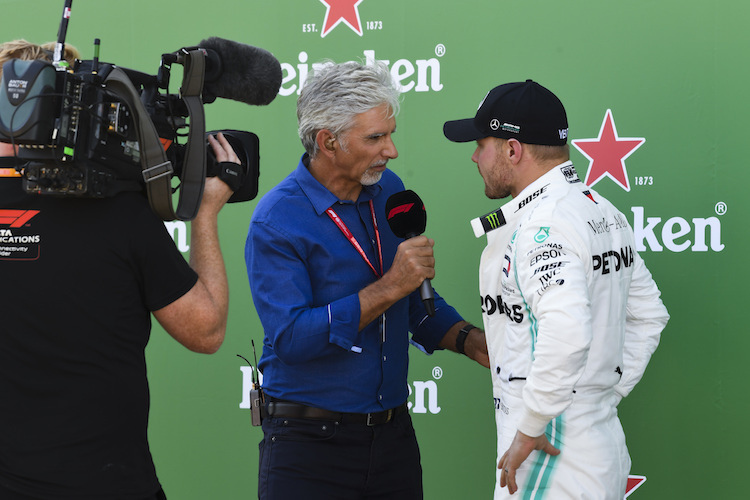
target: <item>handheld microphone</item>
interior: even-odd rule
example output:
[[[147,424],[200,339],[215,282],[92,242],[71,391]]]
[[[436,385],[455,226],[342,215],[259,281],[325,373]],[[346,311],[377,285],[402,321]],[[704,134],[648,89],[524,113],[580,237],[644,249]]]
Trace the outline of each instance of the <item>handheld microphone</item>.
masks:
[[[279,62],[271,53],[264,49],[216,37],[211,37],[200,42],[199,47],[206,51],[206,66],[203,91],[203,103],[211,103],[218,97],[229,99],[253,105],[268,105],[278,94],[282,79],[282,70]]]
[[[386,203],[386,210],[387,220],[393,233],[400,238],[408,239],[422,234],[426,227],[426,213],[423,202],[417,194],[410,189],[390,195]],[[428,315],[432,317],[435,313],[434,294],[430,280],[426,278],[420,286],[420,294]]]

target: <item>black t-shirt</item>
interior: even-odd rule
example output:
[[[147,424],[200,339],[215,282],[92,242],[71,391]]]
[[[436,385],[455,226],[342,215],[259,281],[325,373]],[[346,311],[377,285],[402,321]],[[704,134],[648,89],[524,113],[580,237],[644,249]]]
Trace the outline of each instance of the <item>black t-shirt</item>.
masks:
[[[46,498],[142,498],[160,489],[147,443],[149,399],[144,350],[150,336],[151,311],[165,307],[189,291],[198,279],[174,244],[161,221],[153,214],[145,197],[138,193],[123,193],[107,199],[69,198],[24,194],[19,179],[0,178],[0,481],[16,490]]]

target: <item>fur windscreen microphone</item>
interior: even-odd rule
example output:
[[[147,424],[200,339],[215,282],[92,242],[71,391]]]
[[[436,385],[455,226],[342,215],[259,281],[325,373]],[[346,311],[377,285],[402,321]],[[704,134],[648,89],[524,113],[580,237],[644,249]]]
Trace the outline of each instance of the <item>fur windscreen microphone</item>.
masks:
[[[422,234],[426,228],[426,213],[423,202],[417,194],[410,189],[390,195],[386,203],[386,214],[389,225],[393,233],[400,238],[408,239]],[[428,315],[433,316],[435,312],[434,301],[434,293],[429,279],[425,279],[420,286],[420,294]]]
[[[200,42],[199,47],[206,50],[206,68],[204,80],[203,97],[204,103],[211,103],[218,97],[229,99],[253,105],[268,105],[278,94],[282,79],[282,71],[279,61],[267,50],[216,37],[211,37]]]

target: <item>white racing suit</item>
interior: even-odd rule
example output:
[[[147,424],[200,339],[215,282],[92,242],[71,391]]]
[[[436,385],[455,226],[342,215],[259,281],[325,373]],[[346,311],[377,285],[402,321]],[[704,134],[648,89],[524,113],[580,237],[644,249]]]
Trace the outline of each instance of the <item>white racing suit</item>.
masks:
[[[562,452],[556,457],[535,450],[518,470],[516,476],[519,491],[512,498],[557,499],[623,499],[631,462],[616,407],[641,378],[669,317],[660,297],[659,290],[635,248],[634,236],[624,214],[581,182],[571,162],[565,162],[546,173],[498,210],[471,222],[478,236],[487,231],[487,245],[480,262],[480,289],[492,374],[498,437],[497,460],[508,450],[517,430],[534,437],[546,432],[549,441]],[[507,488],[500,488],[500,470],[496,473],[495,499],[510,498]]]

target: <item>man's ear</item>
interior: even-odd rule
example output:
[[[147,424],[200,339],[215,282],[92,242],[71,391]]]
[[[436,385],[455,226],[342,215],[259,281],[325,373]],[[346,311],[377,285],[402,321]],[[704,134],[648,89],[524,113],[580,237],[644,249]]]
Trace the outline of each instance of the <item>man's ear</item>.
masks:
[[[509,160],[514,164],[519,163],[524,153],[523,144],[517,140],[511,138],[506,141],[507,147],[508,148],[507,153]]]
[[[336,137],[330,130],[326,129],[322,129],[317,133],[316,138],[316,142],[321,153],[329,156],[334,155],[337,147],[336,144]]]

